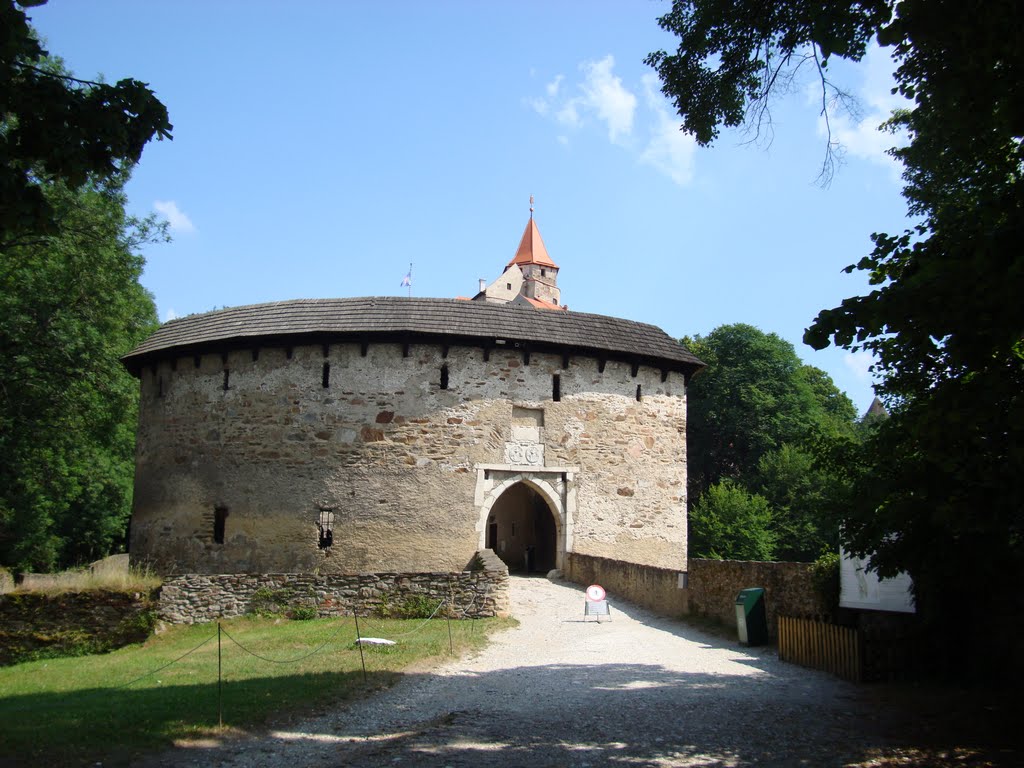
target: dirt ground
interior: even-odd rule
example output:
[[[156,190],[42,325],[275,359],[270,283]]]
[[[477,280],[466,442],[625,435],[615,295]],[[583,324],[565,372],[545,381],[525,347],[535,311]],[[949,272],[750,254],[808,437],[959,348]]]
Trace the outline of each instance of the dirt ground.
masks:
[[[538,578],[512,578],[512,610],[520,625],[496,635],[486,650],[426,672],[410,674],[392,689],[270,732],[180,747],[140,762],[140,768],[167,766],[286,768],[335,765],[516,767],[520,766],[1021,766],[1023,753],[1008,745],[1020,739],[998,724],[1017,722],[1005,705],[969,700],[952,691],[851,685],[818,672],[780,662],[771,648],[741,648],[735,641],[609,598],[611,616],[600,621],[583,617],[584,593],[579,586]]]

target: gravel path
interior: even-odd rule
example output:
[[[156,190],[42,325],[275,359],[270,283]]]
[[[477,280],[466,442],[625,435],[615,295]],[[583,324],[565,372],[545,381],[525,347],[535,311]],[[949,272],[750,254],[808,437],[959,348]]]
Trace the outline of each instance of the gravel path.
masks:
[[[584,594],[579,586],[539,579],[511,579],[512,610],[521,625],[493,636],[491,644],[478,654],[405,679],[391,689],[345,708],[299,723],[295,728],[214,746],[174,750],[144,761],[146,767],[177,765],[269,768],[331,765],[458,766],[594,766],[610,764],[636,766],[818,766],[861,765],[886,745],[880,734],[879,717],[860,701],[855,687],[819,673],[779,662],[772,649],[748,649],[609,597],[612,620],[583,619]]]

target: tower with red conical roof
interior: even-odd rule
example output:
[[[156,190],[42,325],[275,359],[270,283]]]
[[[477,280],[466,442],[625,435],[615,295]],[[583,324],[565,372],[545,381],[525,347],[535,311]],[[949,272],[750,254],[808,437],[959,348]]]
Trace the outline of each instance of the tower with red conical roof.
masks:
[[[495,282],[485,286],[481,280],[481,289],[473,300],[506,303],[527,303],[535,307],[545,309],[564,309],[560,304],[560,291],[557,285],[557,276],[559,268],[549,256],[533,216],[533,196],[530,200],[530,217],[515,255],[507,264],[503,273]]]

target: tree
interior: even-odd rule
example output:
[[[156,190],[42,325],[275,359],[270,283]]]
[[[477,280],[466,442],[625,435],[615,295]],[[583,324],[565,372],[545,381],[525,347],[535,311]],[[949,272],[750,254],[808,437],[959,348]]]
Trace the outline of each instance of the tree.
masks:
[[[845,508],[845,470],[839,473],[830,468],[830,458],[840,443],[856,440],[855,408],[824,371],[802,363],[792,345],[777,336],[745,324],[722,325],[707,335],[682,341],[708,365],[688,388],[688,492],[694,515],[711,489],[728,480],[730,489],[754,493],[771,508],[769,517],[756,523],[771,532],[776,558],[811,561],[826,547],[836,547],[839,515]],[[732,550],[732,545],[714,538],[723,528],[706,527],[700,538],[703,544],[690,552]]]
[[[151,219],[141,221],[125,216],[122,177],[73,191],[58,182],[42,189],[60,232],[39,243],[15,247],[0,265],[0,375],[0,563],[21,569],[44,569],[95,559],[121,544],[130,509],[134,464],[134,433],[137,409],[137,383],[118,360],[157,326],[153,300],[138,282],[144,262],[137,252],[142,243],[162,238],[164,230]]]
[[[141,221],[125,216],[124,182],[151,136],[170,137],[166,110],[142,82],[123,80],[114,85],[76,79],[40,45],[24,13],[10,0],[0,0],[0,243],[0,459],[0,563],[18,568],[42,569],[71,564],[106,554],[122,540],[130,508],[137,387],[118,360],[155,327],[155,312],[151,296],[138,284],[143,262],[137,251],[141,244],[166,235],[152,218]],[[21,1],[22,7],[44,3]]]
[[[848,398],[839,391],[824,372],[802,363],[791,344],[772,333],[765,333],[748,324],[721,325],[708,335],[682,339],[682,343],[708,365],[688,388],[688,494],[695,501],[709,487],[723,479],[745,481],[757,474],[758,463],[765,454],[786,444],[810,446],[817,439],[842,433],[852,435],[855,412]]]
[[[54,62],[37,38],[24,11],[16,7],[14,0],[0,0],[0,115],[0,250],[24,240],[55,231],[55,213],[43,191],[44,184],[59,180],[73,190],[83,187],[92,176],[109,177],[128,170],[139,161],[144,147],[153,137],[170,138],[172,129],[166,108],[145,84],[128,78],[113,84],[76,79]],[[16,4],[24,7],[44,4],[47,0],[23,0]]]
[[[878,390],[892,414],[865,443],[844,535],[847,546],[885,576],[905,568],[913,576],[918,610],[943,631],[932,633],[975,660],[992,656],[973,652],[1003,615],[1021,616],[1024,600],[1015,586],[1024,574],[1024,301],[1024,250],[1024,22],[1024,9],[1012,0],[875,0],[824,3],[678,0],[659,23],[680,36],[680,49],[672,56],[661,50],[648,57],[683,118],[683,128],[707,145],[722,125],[756,124],[765,118],[768,105],[797,67],[809,63],[820,73],[824,109],[839,92],[828,80],[828,62],[832,55],[859,61],[873,38],[893,52],[896,88],[914,105],[893,115],[887,127],[906,130],[908,144],[890,152],[904,164],[904,195],[916,224],[898,235],[875,233],[873,252],[851,267],[868,272],[875,290],[820,313],[804,337],[816,349],[831,344],[874,352],[882,379]]]
[[[767,500],[756,494],[752,494],[732,481],[727,479],[711,486],[696,503],[690,513],[689,557],[702,558],[768,561],[772,559],[776,538],[771,529],[772,512]]]

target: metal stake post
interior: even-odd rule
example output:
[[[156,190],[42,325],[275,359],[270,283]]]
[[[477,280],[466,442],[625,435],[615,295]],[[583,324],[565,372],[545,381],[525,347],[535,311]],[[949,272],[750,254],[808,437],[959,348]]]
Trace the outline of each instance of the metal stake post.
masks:
[[[357,636],[357,643],[359,650],[361,661],[364,684],[365,686],[367,683],[367,677],[363,647],[361,641],[361,636],[358,618],[358,608],[354,607],[354,613]]]
[[[222,687],[222,663],[221,640],[221,623],[218,621],[218,715],[219,727],[223,729]]]

